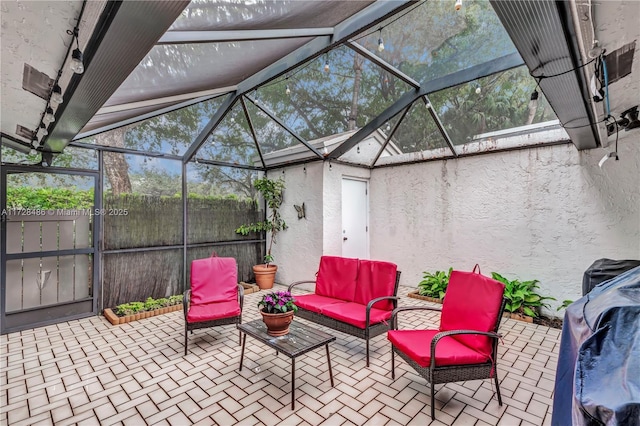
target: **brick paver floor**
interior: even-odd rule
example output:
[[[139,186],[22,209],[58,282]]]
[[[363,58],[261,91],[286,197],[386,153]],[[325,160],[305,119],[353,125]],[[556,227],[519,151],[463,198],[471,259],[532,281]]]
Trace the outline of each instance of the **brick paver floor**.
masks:
[[[384,335],[374,338],[371,345],[371,367],[365,368],[364,341],[324,328],[338,338],[330,345],[335,387],[329,385],[324,347],[296,359],[296,410],[290,410],[290,361],[252,339],[248,338],[243,371],[238,371],[240,352],[237,330],[232,325],[200,330],[189,336],[189,354],[184,356],[183,341],[184,325],[181,311],[118,326],[112,326],[101,316],[1,336],[0,345],[0,424],[13,426],[34,424],[79,425],[187,425],[191,424],[248,425],[260,424],[361,425],[427,424],[438,425],[550,425],[552,395],[560,336],[559,330],[508,319],[500,327],[505,341],[500,345],[498,370],[504,405],[498,406],[491,380],[484,380],[436,385],[436,420],[431,422],[428,383],[397,357],[396,380],[390,377],[390,346]],[[435,327],[438,323],[438,314],[416,311],[401,317],[401,327]],[[245,296],[244,321],[258,318],[257,303],[262,292]],[[429,304],[406,296],[411,289],[401,287],[402,305]]]

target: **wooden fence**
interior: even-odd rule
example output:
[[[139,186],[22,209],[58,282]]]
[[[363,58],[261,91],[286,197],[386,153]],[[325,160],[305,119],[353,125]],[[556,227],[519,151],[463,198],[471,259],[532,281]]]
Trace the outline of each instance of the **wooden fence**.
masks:
[[[140,248],[140,252],[106,253],[103,258],[103,307],[113,307],[121,303],[144,300],[147,296],[156,298],[182,293],[185,288],[183,281],[183,250],[178,248],[172,249],[148,251],[142,249],[149,247],[181,245],[183,228],[182,199],[161,197],[124,195],[104,197],[104,250]],[[188,199],[188,243],[200,245],[187,249],[187,273],[192,259],[210,256],[214,250],[221,256],[235,257],[238,263],[239,280],[250,281],[254,279],[251,267],[262,259],[264,248],[260,243],[237,244],[233,241],[255,239],[255,235],[246,237],[235,233],[235,229],[242,224],[260,220],[264,215],[255,202],[226,199]],[[223,245],[206,245],[221,242],[231,242]]]

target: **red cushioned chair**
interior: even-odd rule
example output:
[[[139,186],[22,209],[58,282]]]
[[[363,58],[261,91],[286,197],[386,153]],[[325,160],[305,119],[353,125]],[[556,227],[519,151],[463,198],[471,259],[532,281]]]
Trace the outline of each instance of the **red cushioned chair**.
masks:
[[[236,259],[232,258],[215,257],[195,260],[191,263],[191,275],[190,280],[191,288],[185,292],[184,297],[183,309],[185,321],[185,355],[187,355],[188,343],[188,332],[197,329],[230,324],[240,324],[242,317],[243,295],[243,287],[238,284]]]
[[[497,332],[505,305],[504,284],[480,274],[477,265],[478,273],[456,271],[452,272],[443,303],[439,330],[398,330],[398,313],[416,309],[441,311],[439,309],[425,306],[417,307],[400,307],[393,311],[388,338],[392,343],[391,373],[395,380],[395,353],[399,355],[431,384],[431,418],[435,419],[435,384],[490,378],[494,377],[499,405],[502,403],[497,375],[497,346],[500,336]]]

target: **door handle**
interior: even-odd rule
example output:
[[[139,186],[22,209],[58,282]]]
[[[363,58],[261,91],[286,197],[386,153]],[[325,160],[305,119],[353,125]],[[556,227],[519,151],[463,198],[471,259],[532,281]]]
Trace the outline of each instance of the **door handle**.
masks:
[[[345,241],[349,239],[347,237],[343,237],[343,241]]]

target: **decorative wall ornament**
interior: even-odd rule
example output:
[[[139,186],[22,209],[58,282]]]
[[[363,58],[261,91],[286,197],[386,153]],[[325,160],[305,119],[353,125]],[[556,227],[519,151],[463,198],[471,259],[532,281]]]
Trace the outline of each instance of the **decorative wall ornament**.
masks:
[[[296,210],[298,215],[298,219],[306,218],[305,209],[305,205],[303,201],[302,205],[294,205],[294,207]]]

